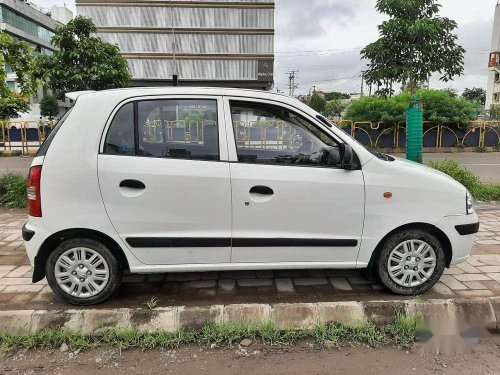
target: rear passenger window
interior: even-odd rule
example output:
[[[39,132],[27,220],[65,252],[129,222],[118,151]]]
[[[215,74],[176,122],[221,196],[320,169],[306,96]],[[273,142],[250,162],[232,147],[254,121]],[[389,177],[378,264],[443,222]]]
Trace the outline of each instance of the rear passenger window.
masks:
[[[110,126],[106,139],[104,150],[104,154],[117,155],[135,155],[134,138],[134,112],[133,103],[128,103],[119,109],[114,118]]]
[[[219,144],[217,110],[217,102],[213,100],[150,100],[138,102],[138,140],[139,148],[136,153],[143,156],[205,160],[219,160]]]

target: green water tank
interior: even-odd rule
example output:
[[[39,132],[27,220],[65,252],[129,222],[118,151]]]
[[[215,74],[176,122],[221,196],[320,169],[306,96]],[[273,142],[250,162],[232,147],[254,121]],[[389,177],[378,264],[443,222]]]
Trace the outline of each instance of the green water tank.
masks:
[[[408,160],[423,163],[423,114],[419,100],[414,97],[411,101],[410,106],[406,113],[406,156]]]

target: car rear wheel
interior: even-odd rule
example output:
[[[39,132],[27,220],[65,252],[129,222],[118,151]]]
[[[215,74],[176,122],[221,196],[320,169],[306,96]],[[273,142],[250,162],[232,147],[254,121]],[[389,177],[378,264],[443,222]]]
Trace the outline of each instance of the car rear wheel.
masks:
[[[115,292],[121,281],[122,271],[119,264],[109,249],[101,243],[90,239],[71,239],[62,242],[49,257],[46,266],[46,272],[48,283],[57,296],[73,305],[92,305],[102,302],[107,299]]]
[[[443,247],[438,238],[432,234],[422,230],[412,229],[407,229],[393,235],[386,240],[383,245],[376,264],[376,269],[383,284],[391,291],[397,294],[406,295],[414,295],[422,293],[433,287],[438,281],[442,275],[445,267],[445,253]]]

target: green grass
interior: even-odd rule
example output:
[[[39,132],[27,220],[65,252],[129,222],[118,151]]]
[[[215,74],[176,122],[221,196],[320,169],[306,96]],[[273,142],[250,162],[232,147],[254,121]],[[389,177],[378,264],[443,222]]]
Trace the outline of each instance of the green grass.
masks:
[[[145,302],[145,308],[149,310],[154,310],[157,306],[158,308],[158,298],[154,297],[151,298],[151,299]]]
[[[450,176],[462,184],[468,189],[475,199],[483,201],[496,201],[500,200],[500,185],[488,184],[482,184],[478,176],[463,168],[457,161],[449,160],[435,162],[433,161],[428,163],[430,167],[438,170]]]
[[[311,339],[320,344],[332,343],[338,347],[355,344],[367,344],[373,347],[392,344],[407,347],[411,346],[420,326],[419,320],[403,315],[397,315],[394,323],[384,327],[380,327],[367,323],[354,327],[349,327],[334,323],[329,323],[318,326],[311,330],[301,329],[279,330],[269,323],[258,327],[226,324],[222,325],[208,324],[197,330],[183,330],[173,334],[164,332],[142,332],[136,329],[106,329],[97,334],[85,335],[81,333],[61,330],[48,330],[36,333],[0,334],[0,348],[7,350],[18,348],[30,348],[57,349],[65,342],[71,350],[95,348],[105,346],[117,347],[121,350],[132,349],[139,349],[174,348],[184,345],[192,344],[225,346],[235,344],[246,338],[261,344],[283,346],[293,345],[302,340]]]
[[[27,207],[26,186],[27,182],[26,177],[18,173],[9,172],[5,174],[0,174],[0,206],[3,206],[11,208],[23,208]]]

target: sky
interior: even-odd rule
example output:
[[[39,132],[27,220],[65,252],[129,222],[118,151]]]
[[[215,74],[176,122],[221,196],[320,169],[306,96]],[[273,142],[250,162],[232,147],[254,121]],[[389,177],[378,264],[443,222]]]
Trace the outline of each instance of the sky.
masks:
[[[315,85],[317,90],[351,92],[359,92],[361,84],[361,72],[367,63],[360,59],[360,49],[378,38],[377,26],[386,18],[375,10],[376,0],[276,0],[275,21],[275,90],[287,91],[288,77],[286,73],[291,70],[298,70],[296,82],[299,86],[296,93],[308,93]],[[496,0],[440,0],[441,8],[440,15],[453,19],[458,23],[457,35],[460,43],[467,51],[464,62],[465,74],[451,82],[440,82],[438,76],[431,78],[430,87],[435,89],[452,88],[460,92],[467,87],[481,87],[486,88],[488,71],[487,66]],[[74,11],[74,0],[33,0],[37,4],[43,7],[65,4]]]

